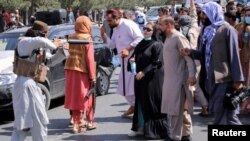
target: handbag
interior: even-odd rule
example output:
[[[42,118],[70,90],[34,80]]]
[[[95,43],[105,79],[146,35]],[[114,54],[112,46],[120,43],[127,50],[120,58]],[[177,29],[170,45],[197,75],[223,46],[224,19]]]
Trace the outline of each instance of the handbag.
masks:
[[[27,60],[30,57],[28,56],[24,57],[20,57],[17,51],[17,49],[15,49],[14,57],[13,68],[13,72],[17,75],[21,76],[30,77],[34,79],[34,81],[39,82],[45,82],[46,78],[47,78],[47,74],[48,68],[44,63],[45,59],[45,50],[40,50],[34,54],[36,59],[35,62],[31,62]]]

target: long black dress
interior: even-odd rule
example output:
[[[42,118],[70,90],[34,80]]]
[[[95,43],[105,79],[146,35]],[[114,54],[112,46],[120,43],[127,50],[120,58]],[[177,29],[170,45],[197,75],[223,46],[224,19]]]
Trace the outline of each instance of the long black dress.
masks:
[[[145,137],[154,139],[165,138],[167,137],[168,130],[167,121],[167,115],[161,113],[161,108],[162,90],[164,70],[163,69],[162,43],[152,40],[148,41],[142,40],[136,47],[134,51],[135,60],[136,64],[136,72],[144,71],[145,76],[140,80],[135,80],[134,88],[135,90],[135,110],[133,120],[132,130],[137,132],[138,128],[138,116],[140,116],[138,112],[139,108],[141,108],[142,113],[144,120],[144,135]]]

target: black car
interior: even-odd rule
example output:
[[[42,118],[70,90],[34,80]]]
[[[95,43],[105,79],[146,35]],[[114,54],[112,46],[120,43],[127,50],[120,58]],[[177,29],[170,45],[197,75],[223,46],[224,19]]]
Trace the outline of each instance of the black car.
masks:
[[[12,96],[11,91],[16,78],[16,75],[12,72],[13,68],[12,62],[13,64],[14,50],[17,45],[18,39],[21,35],[22,37],[29,27],[25,27],[16,29],[2,33],[0,35],[0,111],[12,109]],[[107,93],[109,88],[110,81],[109,80],[114,68],[112,64],[112,53],[110,49],[105,45],[107,44],[94,44],[95,55],[95,59],[97,64],[97,78],[96,89],[97,95],[103,95]],[[49,68],[48,76],[48,80],[43,83],[39,84],[43,92],[46,103],[46,108],[49,109],[51,99],[54,99],[65,95],[65,74],[64,67],[65,61],[54,66]],[[60,24],[62,25],[49,26],[48,38],[50,39],[59,38],[63,38],[67,35],[74,33],[74,25],[70,24]],[[98,42],[102,42],[99,32],[100,32],[100,28],[96,25],[93,25],[93,30],[92,32],[93,40]]]

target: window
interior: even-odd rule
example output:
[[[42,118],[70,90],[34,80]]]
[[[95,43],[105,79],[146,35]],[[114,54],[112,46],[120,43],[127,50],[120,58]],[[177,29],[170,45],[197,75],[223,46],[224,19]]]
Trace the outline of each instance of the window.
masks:
[[[15,49],[17,45],[17,41],[18,39],[17,38],[13,38],[7,37],[8,38],[4,37],[0,37],[0,51],[9,50],[14,50]]]
[[[157,8],[153,8],[149,9],[149,11],[145,14],[148,16],[158,16],[158,11],[159,7]]]
[[[60,38],[65,38],[66,35],[69,35],[75,33],[75,30],[72,28],[68,28],[70,29],[64,29],[61,31],[57,31],[59,30],[54,31],[51,33],[50,34],[48,37],[49,39]]]

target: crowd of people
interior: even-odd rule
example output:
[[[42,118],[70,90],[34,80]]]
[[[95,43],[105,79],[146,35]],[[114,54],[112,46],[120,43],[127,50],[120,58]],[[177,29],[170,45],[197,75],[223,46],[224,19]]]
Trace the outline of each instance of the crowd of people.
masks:
[[[28,23],[27,24],[24,18],[24,14],[19,12],[19,10],[18,9],[14,11],[10,10],[6,10],[4,9],[0,15],[0,33],[5,31],[26,26],[32,26],[35,21],[38,20],[45,20],[42,14],[38,14],[41,16],[37,16],[37,12],[44,12],[45,15],[46,13],[47,15],[48,11],[38,11],[35,9],[34,11],[27,20]],[[80,14],[79,9],[73,9],[70,7],[66,9],[67,10],[61,9],[56,11],[57,13],[58,11],[60,15],[58,15],[61,19],[61,21],[57,21],[57,23],[63,24],[61,23],[69,23],[74,24],[77,17],[79,17]],[[52,21],[51,21],[51,23],[55,23]],[[53,12],[49,13],[52,14],[53,14]],[[55,19],[51,19],[49,20],[54,20]],[[87,13],[86,15],[88,15]],[[47,21],[43,21],[45,22]],[[47,24],[49,24],[48,22]]]
[[[182,7],[175,8],[175,1],[173,1],[171,8],[167,7],[162,7],[158,9],[159,18],[157,22],[145,21],[142,30],[143,36],[139,33],[140,25],[139,18],[134,11],[132,16],[128,16],[130,12],[121,10],[108,10],[106,14],[106,20],[102,26],[101,35],[106,43],[113,49],[117,49],[122,63],[118,86],[118,94],[124,95],[131,107],[123,115],[127,116],[133,113],[133,117],[132,132],[129,136],[142,135],[149,138],[169,138],[169,140],[191,140],[192,128],[192,122],[191,117],[194,98],[201,104],[202,110],[199,115],[204,116],[214,116],[214,124],[221,124],[240,125],[241,123],[238,117],[239,112],[249,112],[250,108],[249,98],[238,106],[241,108],[229,109],[225,103],[226,92],[232,88],[236,91],[241,90],[244,86],[248,86],[249,71],[248,66],[249,61],[247,48],[248,34],[248,17],[247,12],[250,7],[246,4],[232,2],[228,2],[224,10],[217,2],[210,2],[203,4],[197,4],[191,0],[190,8]],[[133,76],[131,67],[132,62],[136,62],[136,74]],[[134,101],[131,97],[131,89],[134,89]],[[137,23],[137,28],[131,22]],[[139,37],[141,41],[138,42]]]
[[[249,65],[249,36],[250,28],[249,24],[250,6],[239,3],[229,2],[226,7],[226,12],[217,2],[209,2],[202,4],[196,4],[194,0],[190,0],[190,7],[175,8],[174,0],[171,8],[163,7],[158,10],[159,18],[157,22],[146,21],[145,15],[139,11],[124,11],[120,9],[110,9],[106,11],[106,17],[100,32],[104,42],[115,51],[121,62],[121,71],[119,75],[117,94],[124,96],[130,106],[128,110],[122,114],[122,118],[134,114],[131,127],[132,132],[128,136],[142,135],[146,138],[153,139],[164,139],[168,141],[192,141],[192,118],[194,99],[198,101],[202,107],[201,116],[213,116],[215,125],[242,125],[238,116],[239,112],[250,112],[250,97],[242,103],[237,104],[235,108],[229,108],[226,103],[226,92],[230,89],[237,91],[250,84]],[[63,44],[61,40],[51,41],[47,39],[48,26],[43,22],[35,21],[32,28],[28,30],[25,36],[19,40],[16,52],[18,52],[20,58],[35,64],[33,50],[39,48],[40,43],[44,45],[43,49],[56,49],[56,54],[46,58],[41,64],[54,65],[66,58],[65,68],[66,72],[65,99],[64,107],[70,111],[71,115],[72,133],[78,133],[97,128],[97,124],[94,120],[94,95],[87,95],[88,91],[95,85],[96,73],[93,44],[91,42],[86,44]],[[37,81],[31,74],[23,75],[19,75],[14,86],[13,99],[15,118],[12,141],[23,141],[27,135],[28,130],[32,133],[33,140],[45,141],[47,137],[47,129],[48,119],[42,99],[40,89],[37,85]],[[75,22],[75,34],[68,35],[70,39],[91,40],[92,22],[87,16],[78,16]],[[28,52],[23,52],[22,47],[29,47]],[[69,56],[65,56],[63,49],[69,51]]]
[[[22,18],[19,12],[19,10],[15,10],[15,12],[9,12],[5,10],[2,10],[2,13],[0,15],[0,33],[6,30],[12,29],[16,27],[23,27],[24,25],[22,21]]]

